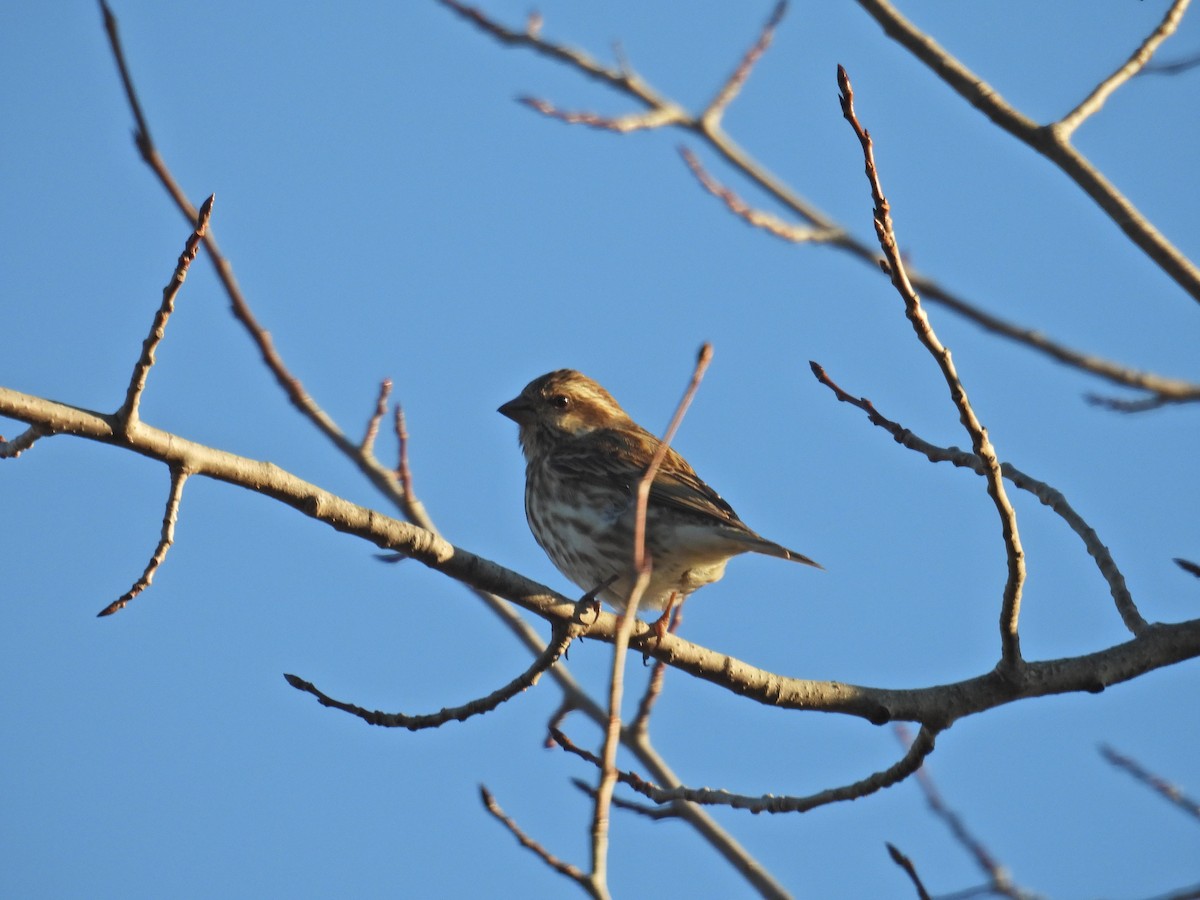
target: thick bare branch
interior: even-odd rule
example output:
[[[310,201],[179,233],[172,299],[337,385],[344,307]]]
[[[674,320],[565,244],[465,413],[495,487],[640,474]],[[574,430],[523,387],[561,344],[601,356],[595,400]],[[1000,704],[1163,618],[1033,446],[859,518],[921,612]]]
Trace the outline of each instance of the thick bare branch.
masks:
[[[1152,624],[1130,641],[1084,655],[1027,663],[1018,674],[991,672],[956,683],[918,689],[900,690],[783,677],[669,634],[658,637],[650,624],[635,622],[631,645],[645,654],[757,702],[778,708],[832,712],[855,716],[879,724],[897,720],[920,722],[940,730],[961,718],[1025,698],[1082,691],[1093,692],[1200,655],[1200,618],[1176,624]],[[576,602],[491,561],[449,543],[438,534],[347,501],[272,464],[221,451],[141,423],[131,440],[117,433],[114,417],[0,387],[0,415],[41,427],[45,432],[72,435],[125,449],[154,460],[251,491],[283,503],[339,532],[356,535],[382,549],[394,550],[475,589],[499,596],[552,623],[569,623],[575,616]],[[589,625],[587,636],[610,642],[616,638],[616,616],[601,611]],[[590,698],[582,691],[573,696],[579,709],[587,711]],[[603,723],[606,715],[595,707],[586,714]]]

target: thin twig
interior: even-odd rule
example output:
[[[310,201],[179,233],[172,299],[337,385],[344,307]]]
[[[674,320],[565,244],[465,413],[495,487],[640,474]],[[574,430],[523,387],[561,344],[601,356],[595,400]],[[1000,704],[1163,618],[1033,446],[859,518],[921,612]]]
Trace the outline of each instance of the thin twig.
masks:
[[[146,385],[149,372],[155,362],[155,350],[165,335],[165,327],[174,308],[175,300],[186,278],[188,270],[198,251],[200,243],[207,231],[215,197],[211,194],[202,205],[197,215],[192,233],[188,238],[183,251],[178,259],[170,281],[164,288],[160,307],[156,313],[149,334],[143,343],[141,355],[135,365],[123,404],[116,414],[117,424],[126,433],[137,424],[140,399]]]
[[[404,728],[413,731],[439,727],[451,721],[464,721],[473,716],[488,712],[537,683],[543,673],[550,669],[583,628],[577,624],[573,627],[556,626],[554,635],[544,650],[527,669],[507,684],[487,695],[456,707],[445,708],[436,713],[417,715],[370,710],[329,697],[311,683],[292,674],[284,674],[285,678],[292,687],[312,695],[324,706],[338,709],[356,716],[372,725]]]
[[[610,117],[588,111],[577,111],[560,109],[545,99],[527,96],[517,97],[519,102],[550,118],[556,119],[567,124],[577,124],[601,130],[624,134],[637,131],[650,130],[679,124],[684,115],[682,110],[669,108],[663,109],[652,109],[647,112],[614,117]]]
[[[1200,802],[1188,796],[1177,786],[1169,782],[1145,768],[1132,758],[1122,754],[1107,745],[1102,745],[1098,748],[1101,755],[1111,764],[1125,771],[1142,783],[1149,787],[1177,808],[1196,819],[1200,820]]]
[[[931,900],[930,896],[923,884],[911,860],[889,841],[885,845],[892,860],[906,873],[913,884],[920,900]]]
[[[160,539],[152,556],[142,574],[129,590],[98,613],[98,617],[106,617],[122,609],[133,599],[151,584],[158,567],[161,565],[174,541],[174,534],[184,486],[189,474],[182,466],[172,466],[170,487],[161,528]]]
[[[649,716],[662,691],[667,663],[659,658],[655,663],[634,717],[625,728],[636,738],[645,736],[648,731]],[[678,604],[673,608],[667,634],[676,634],[683,620],[683,604]]]
[[[1002,650],[1001,665],[1007,673],[1014,673],[1021,665],[1018,625],[1022,592],[1025,579],[1025,562],[1015,512],[1007,496],[997,456],[986,430],[974,412],[949,351],[939,340],[906,271],[905,263],[899,250],[888,202],[883,192],[875,162],[871,137],[857,117],[853,103],[853,92],[847,72],[839,65],[838,78],[842,111],[862,146],[865,169],[874,202],[874,220],[876,232],[887,263],[887,273],[904,302],[906,314],[919,340],[938,364],[964,428],[970,436],[974,452],[983,465],[987,491],[1000,517],[1007,562],[1007,579],[1004,587],[1000,623]]]
[[[891,766],[853,783],[806,796],[767,794],[757,796],[738,794],[718,789],[681,787],[666,789],[629,771],[617,770],[617,780],[657,803],[668,803],[681,800],[713,806],[724,806],[756,813],[803,813],[828,804],[859,799],[903,781],[919,769],[923,760],[934,750],[936,731],[923,725],[918,735],[902,758]],[[599,757],[577,746],[562,732],[554,730],[551,735],[561,748],[599,767],[602,763]]]
[[[398,445],[396,474],[399,479],[404,495],[411,502],[417,502],[413,490],[413,483],[409,460],[409,438],[403,406],[397,402],[394,415],[394,432],[396,436]]]
[[[607,897],[607,855],[611,799],[618,775],[616,764],[617,749],[621,741],[622,723],[621,710],[625,662],[630,638],[635,624],[638,605],[651,576],[652,561],[646,551],[645,532],[650,489],[712,358],[712,345],[706,342],[700,349],[690,381],[655,452],[637,487],[632,555],[632,564],[636,577],[621,618],[613,650],[613,658],[609,684],[609,713],[601,755],[600,774],[593,810],[592,831],[592,888]]]
[[[1200,564],[1181,558],[1174,558],[1173,561],[1182,569],[1186,572],[1200,578]]]
[[[752,207],[734,192],[718,182],[705,170],[695,155],[687,147],[680,147],[680,153],[691,172],[708,192],[722,200],[731,212],[752,226],[763,230],[791,243],[817,242],[835,240],[839,235],[839,231],[828,231],[806,225],[785,222],[778,217]]]
[[[737,67],[699,117],[708,129],[714,129],[718,127],[727,108],[740,92],[755,65],[770,46],[775,32],[787,10],[787,0],[779,0],[761,31],[758,40],[745,54]]]
[[[577,882],[587,890],[587,876],[577,867],[561,860],[552,854],[539,843],[526,835],[513,819],[506,815],[486,786],[480,785],[481,799],[487,811],[505,826],[514,836],[522,846],[530,850],[551,868]]]
[[[1078,106],[1051,126],[1061,140],[1069,141],[1072,134],[1087,118],[1100,110],[1109,96],[1143,69],[1161,44],[1176,31],[1191,0],[1176,0],[1168,9],[1162,21],[1134,52],[1124,64],[1096,86]]]
[[[369,420],[362,440],[359,446],[360,452],[365,455],[373,454],[374,445],[383,416],[386,414],[388,401],[393,385],[391,378],[385,378],[381,381],[375,408]]]
[[[1107,547],[1092,528],[1072,507],[1061,492],[1046,483],[1026,474],[1009,463],[1001,463],[1001,472],[1013,485],[1034,495],[1060,517],[1080,538],[1109,587],[1110,593],[1125,626],[1136,636],[1149,626],[1138,610],[1121,572]],[[929,443],[898,423],[883,416],[869,399],[851,395],[841,388],[818,363],[810,361],[810,366],[818,381],[830,389],[839,401],[848,403],[864,411],[871,423],[890,433],[897,443],[924,456],[932,462],[947,462],[983,475],[984,467],[977,455],[954,448],[947,448]]]
[[[680,813],[676,805],[666,806],[652,806],[613,796],[610,801],[612,807],[626,810],[653,821],[661,821],[667,819],[681,819]],[[597,796],[597,789],[578,777],[570,779],[573,786],[594,800]],[[549,746],[555,746],[551,742]]]
[[[7,459],[14,459],[30,448],[43,437],[53,433],[38,426],[32,426],[10,441],[6,441],[0,434],[0,460]]]
[[[946,805],[923,764],[916,774],[916,779],[932,812],[944,822],[960,845],[964,847],[989,881],[989,891],[1015,899],[1032,897],[1029,893],[1014,884],[1008,871],[967,827],[959,815]],[[901,745],[911,749],[914,743],[906,726],[897,722],[894,726],[894,732]]]

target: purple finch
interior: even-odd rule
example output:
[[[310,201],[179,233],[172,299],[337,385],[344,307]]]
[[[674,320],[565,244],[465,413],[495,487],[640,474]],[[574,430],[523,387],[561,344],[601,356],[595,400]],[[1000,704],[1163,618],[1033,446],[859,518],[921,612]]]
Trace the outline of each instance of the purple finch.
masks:
[[[560,571],[584,591],[592,591],[610,578],[617,579],[598,594],[619,611],[624,611],[634,579],[632,559],[637,486],[659,446],[660,440],[634,422],[603,387],[575,370],[562,369],[537,378],[497,411],[519,424],[519,440],[527,463],[525,502],[527,519],[534,537]],[[645,530],[646,549],[652,563],[652,575],[639,606],[664,611],[694,591],[721,578],[729,558],[752,551],[821,568],[814,560],[755,534],[674,449],[670,447],[650,487]]]

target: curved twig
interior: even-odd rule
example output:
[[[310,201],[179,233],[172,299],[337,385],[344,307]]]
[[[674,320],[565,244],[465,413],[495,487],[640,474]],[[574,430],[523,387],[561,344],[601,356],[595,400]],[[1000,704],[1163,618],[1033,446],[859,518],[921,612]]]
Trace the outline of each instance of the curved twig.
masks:
[[[1080,538],[1108,585],[1116,607],[1127,629],[1136,636],[1149,626],[1138,610],[1121,572],[1107,547],[1092,528],[1071,506],[1061,492],[1047,484],[1026,474],[1009,463],[1001,463],[1001,474],[1017,487],[1032,494],[1063,519]],[[864,411],[871,423],[890,433],[897,443],[923,455],[932,462],[948,462],[984,475],[983,463],[973,454],[953,448],[946,448],[927,442],[906,428],[882,415],[868,398],[852,396],[833,381],[818,363],[810,361],[810,366],[818,381],[830,389],[839,401],[848,403]]]
[[[370,710],[329,697],[311,683],[292,674],[284,674],[285,679],[293,688],[313,695],[324,706],[341,710],[362,719],[369,724],[384,727],[404,728],[413,731],[439,727],[451,721],[461,721],[492,710],[538,682],[543,673],[550,669],[559,659],[573,640],[586,629],[577,623],[567,626],[556,623],[554,635],[544,650],[527,669],[507,684],[487,695],[459,706],[446,708],[432,714],[414,715]]]
[[[806,796],[768,795],[754,796],[735,794],[724,790],[682,787],[664,789],[631,772],[619,771],[618,780],[657,803],[669,803],[682,800],[706,805],[731,807],[756,813],[801,813],[832,803],[858,799],[900,782],[918,770],[926,756],[933,752],[937,731],[923,726],[903,757],[891,766],[853,783]],[[562,732],[555,730],[552,734],[556,742],[565,750],[597,766],[602,764],[598,757],[576,745]]]
[[[152,556],[141,576],[128,591],[97,614],[98,617],[106,617],[122,609],[133,599],[151,584],[158,567],[161,565],[174,541],[174,533],[184,486],[189,474],[186,469],[178,465],[172,465],[170,469],[171,473],[171,481],[162,524],[160,539]]]
[[[1018,625],[1025,570],[1024,556],[1015,511],[1007,496],[997,456],[986,429],[974,412],[949,351],[937,337],[909,277],[897,243],[888,202],[883,192],[874,159],[872,139],[856,116],[853,103],[853,91],[846,71],[839,65],[838,78],[842,111],[861,143],[866,173],[874,202],[874,219],[877,235],[887,263],[888,275],[904,302],[906,314],[918,338],[938,364],[964,428],[970,436],[975,454],[982,464],[988,492],[1000,518],[1008,570],[1004,589],[1000,622],[1002,646],[1002,666],[1009,672],[1021,665]]]

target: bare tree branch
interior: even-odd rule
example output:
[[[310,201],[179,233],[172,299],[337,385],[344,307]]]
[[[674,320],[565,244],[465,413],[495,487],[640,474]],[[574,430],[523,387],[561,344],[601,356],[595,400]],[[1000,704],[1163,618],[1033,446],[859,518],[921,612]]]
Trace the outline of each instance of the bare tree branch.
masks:
[[[186,469],[179,466],[170,466],[171,479],[170,488],[163,519],[160,540],[152,556],[141,576],[128,591],[97,614],[99,618],[108,616],[122,609],[133,599],[152,583],[155,572],[162,563],[174,541],[174,533],[184,486],[189,474]]]
[[[1062,141],[1068,141],[1074,132],[1085,119],[1099,111],[1111,94],[1142,70],[1161,44],[1176,31],[1191,0],[1176,0],[1168,9],[1162,21],[1129,58],[1126,62],[1100,83],[1089,94],[1077,107],[1051,126]]]
[[[839,65],[838,78],[843,113],[862,145],[866,172],[874,201],[875,226],[891,280],[904,302],[906,314],[918,338],[938,364],[964,428],[971,438],[974,453],[982,463],[988,492],[1000,517],[1006,553],[1008,573],[1004,590],[1000,623],[1002,643],[1002,666],[1009,672],[1021,666],[1018,624],[1022,592],[1025,579],[1025,563],[1015,512],[1005,490],[999,462],[986,430],[973,410],[948,349],[938,339],[908,276],[898,247],[887,199],[883,193],[875,163],[871,138],[856,116],[853,103],[853,91],[846,71]]]
[[[787,0],[779,0],[763,28],[757,41],[744,55],[738,66],[699,117],[707,129],[714,130],[718,128],[727,108],[740,92],[755,65],[770,46],[776,30],[787,10]]]
[[[400,447],[397,472],[380,464],[371,453],[361,452],[303,389],[300,382],[287,368],[267,332],[254,316],[233,275],[232,266],[221,254],[211,231],[204,240],[218,275],[230,299],[232,311],[257,346],[265,364],[294,406],[362,471],[375,488],[390,499],[412,524],[441,538],[429,514],[413,492],[407,454],[408,439],[402,408],[397,404],[395,428]],[[693,804],[680,804],[680,815],[763,896],[782,898],[788,894],[749,852],[702,809]],[[114,16],[102,2],[110,42],[138,128],[134,135],[140,154],[185,216],[194,221],[194,210],[155,148],[129,75]],[[479,599],[535,657],[547,648],[536,630],[508,603],[495,594],[468,584]],[[579,684],[564,664],[554,666],[548,671],[572,706],[602,726],[606,719],[605,712]],[[642,741],[634,753],[658,759],[649,745]],[[538,27],[532,16],[528,26],[535,37]],[[636,78],[630,69],[627,74],[633,84]],[[403,491],[396,492],[396,475]]]
[[[890,842],[886,846],[890,857],[909,877],[915,889],[920,900],[931,900],[930,896],[923,884],[911,860]]]
[[[669,124],[694,133],[731,165],[804,222],[812,226],[812,240],[832,246],[875,268],[881,260],[877,249],[855,237],[750,156],[717,123],[705,122],[701,116],[688,114],[678,103],[663,96],[633,72],[624,60],[617,68],[605,66],[582,51],[541,38],[540,29],[531,32],[508,29],[479,11],[456,0],[436,1],[507,47],[523,47],[573,69],[636,100],[651,111],[647,114],[630,114],[629,123],[592,113],[562,113],[549,101],[522,98],[522,102],[556,118],[611,130],[635,130],[625,124],[658,127]],[[1008,322],[979,308],[928,277],[915,272],[910,275],[913,285],[927,301],[940,304],[992,333],[1021,344],[1063,364],[1090,373],[1117,385],[1149,392],[1164,403],[1200,403],[1200,384],[1144,371],[1070,348],[1038,331]],[[772,218],[747,208],[748,214],[736,213],[744,218],[752,212],[763,228]],[[781,228],[773,232],[784,238],[795,227],[779,222]],[[912,28],[915,41],[926,37]],[[730,200],[715,190],[714,194],[730,205]]]
[[[487,811],[505,826],[509,830],[522,846],[530,850],[551,868],[573,880],[591,893],[586,875],[577,867],[561,860],[554,856],[539,843],[526,835],[513,819],[506,815],[486,787],[481,785],[480,789],[481,799]]]
[[[170,281],[164,288],[161,305],[154,318],[149,335],[144,341],[141,354],[134,368],[124,401],[116,415],[118,423],[126,431],[135,426],[138,420],[138,411],[141,395],[145,388],[149,372],[155,362],[155,350],[165,335],[165,327],[174,308],[174,302],[186,278],[187,272],[198,251],[200,243],[207,231],[215,197],[211,194],[202,205],[197,215],[195,225],[178,260]]]
[[[1154,623],[1127,642],[1079,656],[1027,663],[1015,677],[993,671],[948,685],[903,690],[783,677],[669,634],[659,641],[651,625],[637,622],[630,644],[649,656],[757,702],[777,708],[841,713],[879,724],[900,720],[918,722],[940,730],[961,718],[1026,698],[1082,691],[1096,693],[1107,687],[1200,655],[1200,618],[1174,624]],[[47,433],[67,434],[122,448],[202,476],[247,489],[282,503],[340,532],[355,535],[383,549],[394,550],[471,587],[500,596],[550,622],[568,623],[574,618],[576,603],[525,577],[451,543],[435,533],[347,501],[272,464],[207,447],[141,422],[132,441],[117,434],[113,417],[0,387],[0,415],[41,427]],[[616,638],[616,616],[601,611],[589,625],[586,636],[610,642]],[[573,694],[577,707],[598,722],[605,719],[585,692]]]
[[[593,890],[600,896],[607,897],[607,862],[609,819],[612,795],[617,779],[616,756],[622,730],[621,706],[623,693],[626,653],[634,626],[639,602],[651,576],[652,562],[646,550],[646,521],[650,489],[712,358],[712,345],[706,342],[701,348],[690,381],[650,462],[637,484],[632,554],[632,568],[637,574],[617,630],[610,677],[609,712],[600,760],[600,777],[595,796],[592,826],[592,869],[590,877]]]
[[[439,727],[451,721],[464,721],[473,716],[488,712],[537,683],[543,673],[549,670],[560,658],[572,641],[587,629],[579,621],[567,626],[555,623],[553,637],[544,650],[527,669],[507,684],[485,696],[456,707],[445,708],[434,714],[416,715],[373,711],[329,697],[311,683],[292,674],[285,674],[285,678],[292,687],[312,695],[324,706],[338,709],[356,716],[371,725],[404,728],[413,731]]]
[[[1131,758],[1118,752],[1106,744],[1098,748],[1104,759],[1114,766],[1125,771],[1160,795],[1182,811],[1200,821],[1200,802],[1187,796],[1180,788],[1150,771]]]
[[[1010,873],[966,826],[961,817],[946,805],[924,766],[917,773],[917,782],[925,796],[928,805],[935,815],[945,823],[957,841],[965,848],[988,879],[987,891],[1002,896],[1009,897],[1013,900],[1032,900],[1034,895],[1013,884]],[[913,742],[907,728],[898,723],[894,728],[898,739],[905,747],[911,747]]]
[[[898,783],[914,773],[927,755],[933,751],[936,733],[924,725],[916,738],[902,758],[890,767],[853,783],[806,796],[794,796],[767,794],[759,796],[741,795],[718,789],[681,787],[665,789],[629,771],[618,771],[617,780],[659,804],[683,800],[708,805],[729,807],[757,813],[803,813],[824,805],[858,799]],[[563,749],[599,767],[602,761],[595,755],[577,746],[563,732],[552,730],[555,741]]]
[[[1001,474],[1017,487],[1034,495],[1067,523],[1080,538],[1108,585],[1116,607],[1127,629],[1136,636],[1149,626],[1138,610],[1121,572],[1107,547],[1092,528],[1072,507],[1060,491],[1026,474],[1009,463],[1001,463]],[[969,469],[980,475],[984,474],[983,464],[976,455],[953,448],[945,448],[929,443],[901,425],[883,416],[868,398],[854,398],[830,378],[822,366],[810,360],[810,367],[819,381],[833,391],[839,401],[848,403],[864,411],[872,423],[890,433],[896,442],[923,455],[933,462],[949,462],[956,466]]]
[[[360,453],[367,455],[373,454],[374,445],[383,416],[386,414],[388,402],[393,386],[391,378],[384,378],[381,382],[375,408],[369,420],[362,440],[359,446]]]
[[[882,26],[885,33],[902,45],[964,99],[982,112],[995,124],[1050,160],[1086,193],[1138,247],[1195,300],[1200,301],[1200,269],[1157,230],[1126,197],[1097,170],[1086,157],[1069,143],[1070,130],[1059,123],[1041,125],[1021,113],[1005,101],[998,92],[907,19],[888,0],[859,0],[859,4]],[[1164,25],[1174,26],[1190,0],[1176,0],[1164,19]],[[1151,51],[1168,35],[1168,31],[1151,44]],[[1117,87],[1122,80],[1115,80],[1111,87]],[[1083,115],[1090,113],[1084,102]],[[1122,67],[1110,81],[1124,71]],[[1106,82],[1097,89],[1101,93]]]
[[[6,441],[0,434],[0,460],[15,459],[31,447],[47,433],[36,426],[32,426],[10,441]]]

